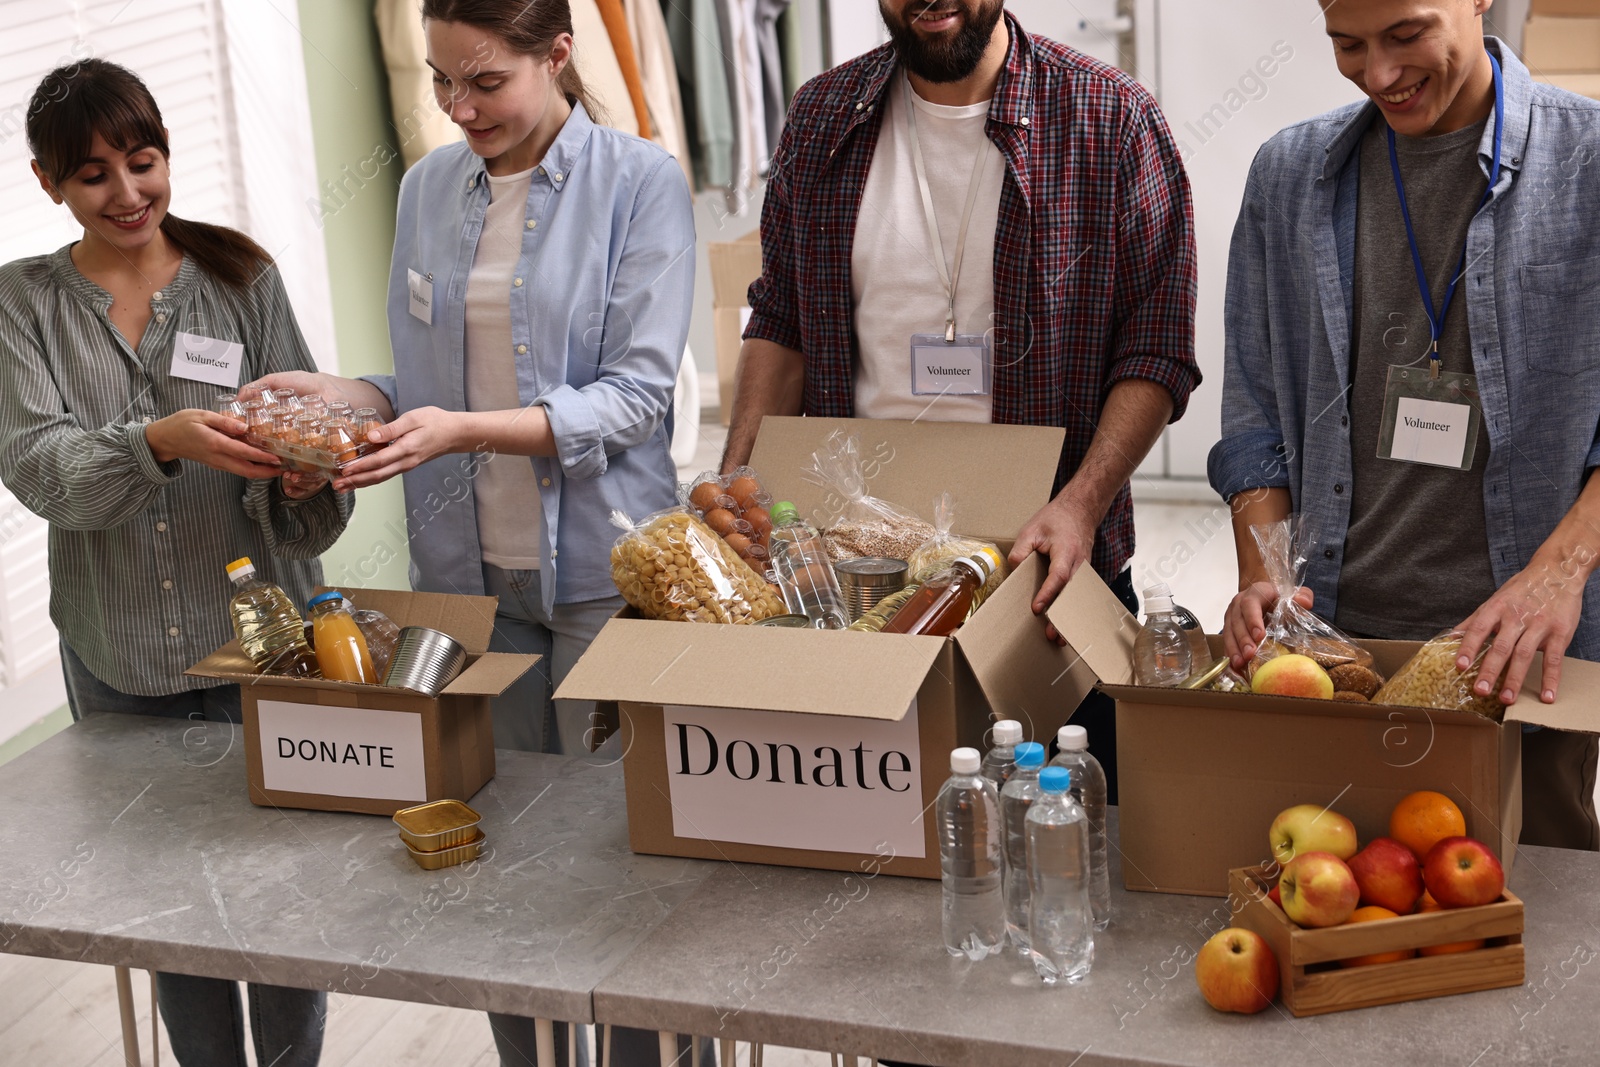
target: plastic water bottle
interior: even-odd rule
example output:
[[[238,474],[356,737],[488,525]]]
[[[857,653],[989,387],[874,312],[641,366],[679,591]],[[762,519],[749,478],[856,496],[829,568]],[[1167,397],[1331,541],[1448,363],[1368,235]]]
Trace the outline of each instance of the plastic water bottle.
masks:
[[[257,576],[255,567],[248,557],[242,557],[227,565],[226,570],[236,589],[229,603],[230,616],[236,636],[243,650],[260,673],[305,677],[320,677],[317,662],[305,638],[304,622],[288,596],[280,587]]]
[[[1078,982],[1089,973],[1093,960],[1093,923],[1088,889],[1089,849],[1088,823],[1083,811],[1068,792],[1071,775],[1065,768],[1049,767],[1040,774],[1041,794],[1031,807],[1026,818],[1030,903],[1030,948],[1035,970],[1047,985]]]
[[[937,798],[943,888],[942,925],[945,947],[951,955],[977,961],[1004,948],[1006,930],[1002,880],[1003,863],[1002,832],[999,802],[993,783],[980,775],[981,761],[976,748],[956,748],[951,755],[951,774]]]
[[[1026,742],[1015,746],[1016,768],[1001,792],[1001,808],[1005,831],[1005,853],[1006,865],[1004,879],[1007,927],[1012,943],[1026,959],[1028,954],[1029,894],[1027,859],[1026,814],[1040,792],[1038,778],[1044,764],[1045,750],[1040,743]]]
[[[1189,638],[1174,616],[1171,591],[1163,582],[1145,589],[1146,621],[1135,639],[1134,650],[1135,675],[1138,685],[1169,687],[1181,685],[1192,674],[1192,656]]]
[[[844,630],[850,625],[850,616],[822,536],[815,528],[801,519],[795,505],[787,500],[773,504],[770,515],[773,526],[769,541],[771,566],[786,605],[791,613],[805,615],[814,628]]]
[[[1103,767],[1088,750],[1087,732],[1083,726],[1067,725],[1058,730],[1057,741],[1060,752],[1050,765],[1070,770],[1072,777],[1071,794],[1083,809],[1090,826],[1090,897],[1096,929],[1105,929],[1111,922],[1107,832],[1106,827],[1107,784]]]
[[[1015,768],[1014,748],[1023,738],[1022,724],[1018,721],[1006,719],[995,723],[992,729],[993,745],[983,758],[982,774],[994,784],[997,791],[1001,790]]]

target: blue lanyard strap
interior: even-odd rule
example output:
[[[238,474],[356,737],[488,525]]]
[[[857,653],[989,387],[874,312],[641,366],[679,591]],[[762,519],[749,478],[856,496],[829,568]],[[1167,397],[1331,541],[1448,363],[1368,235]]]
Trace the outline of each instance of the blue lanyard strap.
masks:
[[[1430,324],[1431,342],[1429,358],[1431,377],[1438,378],[1440,358],[1438,344],[1456,287],[1465,269],[1467,249],[1464,245],[1458,266],[1446,290],[1442,305],[1435,314],[1433,296],[1424,267],[1410,214],[1397,154],[1395,134],[1391,125],[1386,131],[1389,158],[1412,257],[1416,278]],[[1492,163],[1488,186],[1475,212],[1488,202],[1500,176],[1505,105],[1502,69],[1494,55],[1489,53],[1495,92],[1495,120]]]

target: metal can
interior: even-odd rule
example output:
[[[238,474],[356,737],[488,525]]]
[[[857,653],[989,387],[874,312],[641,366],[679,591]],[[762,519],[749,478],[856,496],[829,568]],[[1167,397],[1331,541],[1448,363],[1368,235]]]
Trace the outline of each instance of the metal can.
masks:
[[[766,618],[755,623],[756,626],[783,628],[810,628],[811,622],[807,616],[799,614],[783,614]]]
[[[886,597],[904,588],[908,579],[908,565],[906,561],[890,557],[864,557],[836,562],[834,568],[852,623],[869,612]]]

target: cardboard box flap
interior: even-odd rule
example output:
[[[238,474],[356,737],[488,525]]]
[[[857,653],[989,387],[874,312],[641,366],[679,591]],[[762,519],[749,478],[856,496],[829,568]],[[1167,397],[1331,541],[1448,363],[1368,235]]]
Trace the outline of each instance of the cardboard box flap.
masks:
[[[753,231],[733,241],[709,243],[707,249],[712,280],[713,307],[718,308],[737,308],[748,306],[748,288],[760,275],[762,267],[759,229]]]
[[[1110,685],[1127,685],[1133,682],[1132,658],[1134,641],[1139,629],[1139,623],[1093,569],[1084,564],[1047,611],[1047,616],[1074,652],[1088,665],[1100,682]]]
[[[536,655],[485,652],[472,662],[442,690],[442,695],[498,696],[537,663],[541,657]]]
[[[1077,706],[1096,685],[1098,678],[1073,649],[1057,647],[1046,635],[1046,619],[1033,615],[1032,604],[1046,574],[1047,562],[1036,554],[1025,560],[953,636],[996,717],[1016,719],[1024,724],[1025,736],[1037,738],[1064,714]]]
[[[941,638],[615,619],[610,620],[557,690],[556,698],[783,711],[897,721],[903,718],[946,642]]]
[[[1600,734],[1600,663],[1569,657],[1563,658],[1557,699],[1551,704],[1542,703],[1538,694],[1542,685],[1543,653],[1536,655],[1529,669],[1516,703],[1507,708],[1505,721],[1530,724],[1573,732]]]
[[[383,612],[399,626],[423,626],[449,634],[461,643],[470,655],[487,652],[499,600],[491,596],[468,596],[380,589],[349,588],[339,590],[357,607]],[[333,587],[319,586],[318,593]]]
[[[261,677],[236,639],[220,648],[183,672],[188,676],[226,679],[248,684]]]
[[[793,501],[803,517],[823,528],[833,523],[844,505],[837,493],[814,484],[800,473],[834,430],[857,435],[871,494],[931,520],[934,497],[948,490],[955,503],[955,532],[995,541],[1010,541],[1050,497],[1065,435],[1061,428],[967,423],[808,418],[768,416],[762,422],[750,462],[773,497]]]

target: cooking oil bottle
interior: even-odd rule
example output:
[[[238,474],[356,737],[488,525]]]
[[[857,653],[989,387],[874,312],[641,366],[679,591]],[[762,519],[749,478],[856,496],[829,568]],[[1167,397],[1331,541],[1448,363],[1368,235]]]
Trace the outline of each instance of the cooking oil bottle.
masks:
[[[229,605],[231,620],[240,645],[261,673],[307,677],[319,677],[319,671],[316,660],[305,639],[303,621],[287,594],[278,586],[257,577],[255,567],[247,556],[228,564],[226,570],[236,589]]]

